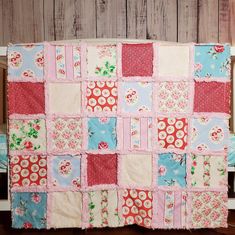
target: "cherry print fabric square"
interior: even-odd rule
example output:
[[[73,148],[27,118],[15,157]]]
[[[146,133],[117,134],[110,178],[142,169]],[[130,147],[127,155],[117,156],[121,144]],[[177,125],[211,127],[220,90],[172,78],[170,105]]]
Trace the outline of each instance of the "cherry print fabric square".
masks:
[[[153,202],[152,192],[151,191],[135,189],[124,189],[123,194],[123,199],[122,212],[124,219],[124,224],[127,225],[137,224],[138,225],[149,228],[151,227],[152,220]]]
[[[227,218],[228,214],[227,205],[228,199],[227,192],[192,192],[192,207],[191,211],[192,215],[191,216],[192,220],[191,223],[192,223],[191,227],[194,228],[214,228],[223,227],[227,228]]]
[[[185,118],[158,118],[157,121],[158,121],[157,125],[158,131],[158,144],[160,148],[165,149],[178,149],[183,150],[185,149],[187,145],[188,125],[188,120]]]
[[[50,132],[50,150],[54,152],[57,152],[64,153],[67,151],[71,151],[73,152],[81,149],[82,147],[82,140],[83,136],[82,127],[82,119],[80,118],[53,118],[55,119],[51,120],[49,134]]]
[[[195,86],[194,105],[194,112],[215,112],[230,113],[230,100],[231,86],[230,82],[225,83],[223,82],[195,82]]]
[[[118,97],[117,92],[117,84],[116,82],[108,81],[91,81],[87,83],[86,94],[86,107],[87,111],[94,112],[99,112],[106,111],[110,112],[110,111],[114,112],[117,111],[117,101]]]
[[[139,76],[149,76],[149,77],[153,75],[153,55],[154,57],[153,48],[153,44],[151,43],[143,43],[141,44],[122,44],[122,74],[124,77]]]
[[[9,79],[14,80],[26,80],[24,81],[35,80],[41,81],[45,78],[43,78],[44,74],[44,46],[42,45],[29,44],[27,45],[13,45],[8,47],[8,73]]]
[[[117,154],[88,154],[87,157],[87,180],[88,186],[98,185],[103,184],[117,184]]]
[[[220,151],[222,152],[228,148],[228,137],[229,133],[228,120],[226,119],[213,117],[211,118],[201,117],[199,118],[193,118],[192,121],[192,129],[191,146],[192,150],[194,150],[203,153],[209,151],[217,152]]]
[[[117,140],[116,125],[117,121],[115,117],[107,118],[102,118],[90,117],[92,118],[88,118],[88,148],[89,150],[106,149],[112,150],[116,149],[117,145]]]
[[[51,188],[64,188],[79,189],[81,186],[81,161],[80,156],[76,155],[75,156],[67,155],[63,155],[59,156],[50,156],[50,160],[49,158],[50,164],[49,163],[50,170],[49,168],[50,174],[50,180],[49,184]]]
[[[121,92],[122,97],[118,97],[120,98],[120,103],[122,112],[127,113],[141,113],[148,112],[152,111],[152,92],[153,86],[151,82],[122,82],[120,86]]]
[[[16,156],[11,156],[10,160],[11,178],[11,187],[21,187],[36,186],[45,187],[47,184],[47,160],[46,156],[38,155],[22,155],[24,156],[18,155],[14,155]]]
[[[8,106],[9,104],[8,110],[9,114],[44,114],[45,112],[45,99],[44,84],[42,83],[20,82],[10,82],[8,85]]]
[[[9,122],[9,150],[12,152],[16,151],[32,153],[41,152],[45,152],[46,150],[46,133],[45,120],[43,119],[30,119],[26,120],[14,119],[10,119]]]
[[[116,61],[116,45],[112,44],[103,44],[98,45],[88,45],[86,50],[87,54],[87,76],[90,77],[116,77],[116,72],[117,68]]]

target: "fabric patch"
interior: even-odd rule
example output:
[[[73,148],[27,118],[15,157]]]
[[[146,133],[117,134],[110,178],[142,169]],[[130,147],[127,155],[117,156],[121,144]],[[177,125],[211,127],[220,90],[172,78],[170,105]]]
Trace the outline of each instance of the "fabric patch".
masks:
[[[51,193],[50,198],[51,196],[50,213],[51,211],[50,218],[50,227],[52,228],[56,228],[77,227],[81,227],[82,213],[82,193],[80,192],[75,192],[69,191],[67,192],[55,192]]]
[[[50,113],[61,114],[75,114],[80,113],[81,109],[81,87],[80,83],[51,83],[49,85],[49,111]]]
[[[10,159],[11,177],[11,187],[16,187],[21,186],[25,187],[30,186],[46,186],[47,182],[47,160],[46,156],[36,155],[18,156],[17,154],[16,156],[12,156]]]
[[[116,77],[116,45],[108,44],[106,45],[88,45],[87,48],[87,75],[90,77]]]
[[[81,187],[81,169],[80,171],[81,163],[80,156],[63,155],[61,156],[53,156],[51,160],[50,170],[51,178],[50,177],[51,182],[49,182],[51,187],[60,187],[64,188],[69,187],[73,187],[76,189]]]
[[[223,227],[227,227],[227,218],[228,214],[227,205],[228,198],[227,196],[227,192],[193,192],[192,195],[192,227],[195,228],[210,228]]]
[[[93,117],[88,119],[88,148],[89,150],[96,149],[108,149],[112,150],[116,149],[117,144],[116,123],[116,118],[113,117],[109,118],[99,118]]]
[[[121,225],[120,216],[119,218],[118,209],[118,202],[117,191],[115,190],[102,190],[100,191],[92,191],[87,193],[88,195],[88,217],[89,223],[88,227],[90,228],[97,227],[116,227]]]
[[[31,228],[35,228],[39,229],[46,228],[46,224],[47,202],[47,195],[46,193],[36,192],[18,192],[16,193],[12,193],[12,227],[15,228],[23,228],[27,229]]]
[[[188,122],[186,118],[158,118],[158,143],[161,148],[167,149],[171,149],[175,148],[180,149],[185,149],[187,145]]]
[[[200,152],[207,151],[222,151],[227,149],[228,145],[228,140],[227,138],[229,133],[228,124],[228,120],[214,117],[212,118],[208,118],[203,117],[199,118],[193,118],[192,121],[192,131],[191,146],[193,150],[196,150]]]
[[[177,82],[173,82],[169,81],[167,82],[160,82],[157,89],[158,89],[158,93],[157,97],[155,97],[158,103],[158,106],[159,112],[167,112],[165,113],[177,112],[184,113],[189,111],[189,83],[184,81]]]
[[[86,94],[86,105],[87,111],[93,112],[110,111],[117,111],[117,98],[118,100],[117,91],[117,84],[116,82],[108,81],[91,81],[87,83]]]
[[[199,155],[191,154],[191,178],[190,176],[191,182],[191,186],[194,187],[201,187],[199,188],[208,187],[213,187],[217,188],[226,187],[227,185],[227,179],[226,158],[223,156],[200,155]]]
[[[46,135],[45,124],[45,120],[41,119],[29,120],[18,120],[14,119],[16,120],[9,120],[9,147],[11,151],[20,150],[29,151],[29,152],[46,151]]]
[[[88,154],[87,157],[87,172],[88,184],[89,186],[103,184],[116,184],[117,182],[117,154]]]
[[[151,43],[143,43],[141,44],[122,44],[122,74],[124,77],[137,76],[152,76],[153,72],[153,44]]]
[[[153,87],[152,83],[148,82],[122,82],[120,86],[122,97],[120,98],[121,106],[123,112],[134,113],[150,111],[152,110],[152,91]]]
[[[80,150],[82,147],[82,119],[80,118],[56,118],[51,121],[51,131],[50,129],[51,145],[52,151],[59,151],[59,152],[75,150]]]
[[[21,46],[23,45],[16,46],[18,45],[13,45],[8,47],[8,76],[22,78],[22,79],[33,78],[43,80],[44,70],[44,46],[42,45],[28,44],[28,45]]]
[[[123,216],[125,220],[125,225],[128,225],[135,224],[149,228],[151,226],[152,216],[152,192],[144,190],[132,189],[125,189],[123,193],[123,203],[122,210]]]
[[[8,102],[9,100],[8,106],[9,104],[8,110],[9,114],[17,113],[18,114],[40,114],[45,113],[45,99],[44,88],[44,84],[40,83],[20,82],[14,83],[16,82],[10,82],[8,85]]]
[[[194,65],[195,69],[194,72],[194,76],[197,78],[208,78],[212,80],[213,80],[213,77],[221,78],[221,80],[227,79],[230,75],[230,47],[227,45],[197,45],[193,48],[195,48]]]
[[[164,77],[169,77],[167,76],[173,77],[175,81],[176,80],[183,76],[184,77],[189,77],[189,55],[190,47],[188,46],[169,46],[163,45],[165,46],[159,46],[158,49],[158,59],[157,63],[159,67],[157,68],[159,72],[159,76]],[[170,61],[175,61],[171,63],[170,62]]]
[[[130,186],[134,185],[137,186],[151,186],[152,182],[152,155],[148,154],[128,154],[130,155],[126,155],[122,156],[121,165],[120,167],[121,171],[121,184],[123,185]]]
[[[171,186],[186,187],[186,154],[162,153],[164,154],[159,154],[158,165],[158,180],[157,178],[158,185],[163,186]]]
[[[218,82],[195,82],[195,86],[194,105],[194,112],[219,112],[230,113],[230,100],[231,86],[230,82],[226,83]]]

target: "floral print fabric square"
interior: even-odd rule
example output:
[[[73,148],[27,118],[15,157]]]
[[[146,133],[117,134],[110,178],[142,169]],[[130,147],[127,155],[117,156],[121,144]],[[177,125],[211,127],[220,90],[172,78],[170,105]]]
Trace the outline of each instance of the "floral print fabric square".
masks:
[[[92,150],[93,149],[108,149],[112,150],[116,149],[117,144],[116,123],[116,118],[110,117],[112,118],[97,118],[93,117],[88,119],[88,149]]]
[[[36,192],[18,192],[16,193],[12,193],[12,224],[13,228],[24,228],[26,229],[31,228],[35,228],[39,229],[46,228],[47,204],[47,195],[46,193]]]
[[[194,57],[195,69],[194,76],[197,78],[206,78],[212,80],[214,79],[212,78],[220,78],[221,81],[227,80],[229,78],[230,74],[230,47],[227,45],[196,45],[195,48],[195,59]]]
[[[165,153],[161,154],[159,154],[158,165],[158,175],[157,182],[159,186],[170,186],[185,187],[186,185],[186,154]]]

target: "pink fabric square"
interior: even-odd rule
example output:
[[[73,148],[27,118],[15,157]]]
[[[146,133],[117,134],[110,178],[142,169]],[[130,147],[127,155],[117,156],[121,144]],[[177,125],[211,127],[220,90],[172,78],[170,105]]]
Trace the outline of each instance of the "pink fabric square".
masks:
[[[38,114],[45,113],[45,101],[44,88],[44,84],[42,83],[20,82],[11,82],[9,83],[8,84],[8,93],[9,107],[8,109],[10,114],[16,113],[17,114]]]
[[[88,154],[87,157],[87,176],[88,186],[104,184],[116,184],[117,182],[117,154]]]
[[[122,72],[123,76],[127,77],[132,76],[152,76],[153,72],[153,44],[151,43],[144,43],[142,44],[123,44],[122,47]]]
[[[230,100],[231,86],[230,82],[225,83],[223,82],[195,82],[195,89],[194,108],[194,112],[217,112],[230,113]]]

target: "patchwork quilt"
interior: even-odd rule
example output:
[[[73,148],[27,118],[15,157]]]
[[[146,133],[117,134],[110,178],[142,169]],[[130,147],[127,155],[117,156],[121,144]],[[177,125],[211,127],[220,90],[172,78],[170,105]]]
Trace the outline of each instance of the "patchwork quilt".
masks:
[[[230,47],[226,44],[204,44],[130,43],[90,43],[82,41],[78,43],[47,42],[36,44],[17,44],[8,46],[8,107],[9,119],[8,132],[10,167],[12,224],[13,228],[33,228],[42,229],[72,227],[88,228],[99,227],[114,227],[135,224],[149,228],[178,229],[227,227],[227,154],[229,130],[228,125],[230,114]]]

